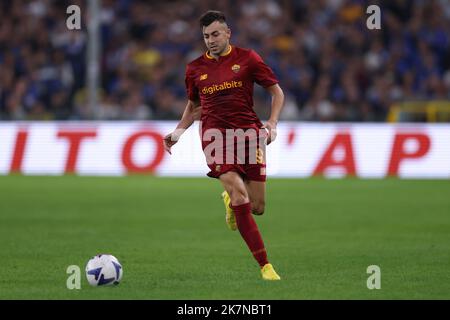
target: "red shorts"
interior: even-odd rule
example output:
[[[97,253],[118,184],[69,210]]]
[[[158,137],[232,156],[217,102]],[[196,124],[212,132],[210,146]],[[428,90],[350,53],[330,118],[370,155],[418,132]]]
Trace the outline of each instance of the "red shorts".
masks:
[[[266,164],[265,145],[266,131],[263,129],[262,136],[256,138],[250,137],[237,141],[239,139],[228,140],[224,137],[222,142],[214,140],[212,141],[202,139],[202,147],[206,158],[207,164],[211,171],[206,175],[213,178],[219,178],[219,176],[227,172],[232,171],[236,172],[241,175],[243,179],[263,182],[266,181]]]

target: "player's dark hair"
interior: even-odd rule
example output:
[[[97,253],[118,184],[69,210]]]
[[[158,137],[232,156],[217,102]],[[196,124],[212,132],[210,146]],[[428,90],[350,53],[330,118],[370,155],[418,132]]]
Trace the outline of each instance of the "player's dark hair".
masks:
[[[219,11],[211,10],[209,10],[201,16],[199,20],[200,22],[200,28],[202,28],[208,26],[215,21],[219,21],[221,23],[226,23],[226,18],[223,12]]]

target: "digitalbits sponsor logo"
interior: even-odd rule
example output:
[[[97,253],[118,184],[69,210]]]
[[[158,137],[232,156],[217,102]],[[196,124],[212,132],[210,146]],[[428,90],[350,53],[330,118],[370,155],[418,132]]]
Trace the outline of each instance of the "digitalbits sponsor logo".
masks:
[[[203,94],[213,94],[213,93],[228,89],[239,88],[243,86],[243,82],[241,81],[236,81],[232,80],[234,81],[225,81],[222,83],[218,85],[216,84],[206,87],[203,88],[202,91]]]

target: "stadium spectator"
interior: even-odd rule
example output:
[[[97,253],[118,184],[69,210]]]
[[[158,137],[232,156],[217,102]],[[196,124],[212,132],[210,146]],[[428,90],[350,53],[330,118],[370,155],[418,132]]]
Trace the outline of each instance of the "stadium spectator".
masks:
[[[95,111],[86,107],[86,89],[87,7],[85,1],[17,0],[1,2],[0,8],[0,120],[9,120],[168,119],[179,119],[185,97],[183,67],[203,50],[199,44],[195,22],[200,13],[210,9],[222,10],[233,17],[233,38],[236,45],[247,46],[260,52],[278,76],[286,94],[288,104],[280,119],[316,121],[384,121],[391,105],[402,100],[450,99],[450,3],[445,0],[402,0],[376,1],[358,0],[218,1],[213,9],[207,0],[175,1],[103,0],[101,12],[101,102]],[[382,15],[382,30],[368,30],[366,26],[366,7],[371,4],[380,4]],[[82,30],[68,30],[66,26],[66,7],[72,4],[80,5],[82,14]],[[256,91],[255,108],[260,117],[265,118],[263,100],[269,98],[264,91]]]

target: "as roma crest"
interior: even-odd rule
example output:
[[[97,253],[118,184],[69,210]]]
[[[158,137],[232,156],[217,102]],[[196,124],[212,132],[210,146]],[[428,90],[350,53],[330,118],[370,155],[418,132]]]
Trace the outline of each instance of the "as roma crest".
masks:
[[[240,68],[240,65],[236,64],[234,64],[231,68],[234,73],[235,73],[239,72]]]

